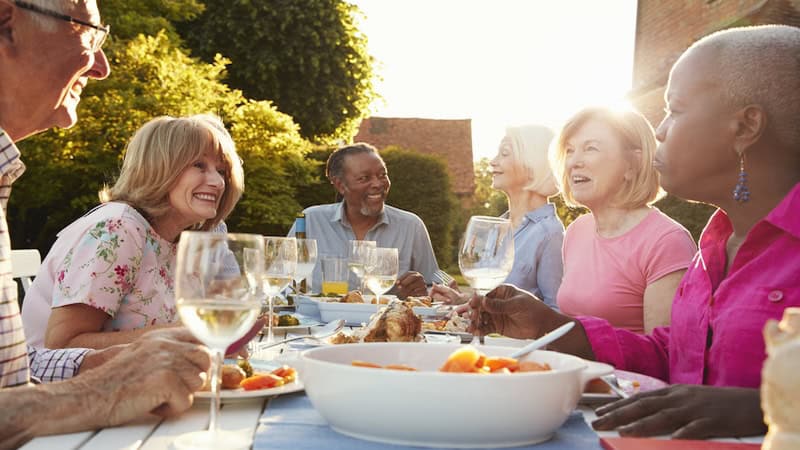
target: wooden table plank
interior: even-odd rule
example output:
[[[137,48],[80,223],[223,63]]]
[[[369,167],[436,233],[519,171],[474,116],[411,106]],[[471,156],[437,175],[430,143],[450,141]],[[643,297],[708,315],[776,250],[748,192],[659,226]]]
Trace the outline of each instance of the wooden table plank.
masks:
[[[84,432],[47,436],[36,438],[30,441],[21,448],[21,450],[40,450],[63,449],[77,449],[92,437],[97,431],[86,431]]]
[[[84,450],[130,449],[134,450],[139,448],[159,426],[164,419],[154,416],[123,426],[108,428],[101,430],[79,449]]]
[[[208,402],[196,402],[191,408],[179,416],[170,418],[162,421],[160,425],[141,447],[142,450],[171,450],[171,443],[181,434],[190,432],[203,430],[208,427],[209,413],[209,406]]]

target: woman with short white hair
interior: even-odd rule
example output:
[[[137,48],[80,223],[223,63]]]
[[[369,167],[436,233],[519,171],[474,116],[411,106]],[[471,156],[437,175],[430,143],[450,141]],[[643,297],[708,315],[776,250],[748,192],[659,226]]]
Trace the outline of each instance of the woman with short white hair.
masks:
[[[492,187],[503,192],[508,199],[509,209],[501,216],[510,219],[514,232],[515,259],[512,268],[505,282],[531,292],[550,306],[556,309],[556,295],[561,281],[563,268],[561,255],[564,227],[557,215],[554,205],[548,202],[548,198],[558,193],[557,185],[548,161],[548,149],[554,134],[549,128],[539,125],[529,125],[518,127],[509,127],[500,143],[497,154],[491,161]],[[464,303],[468,298],[451,287],[433,285],[431,293],[435,300],[442,300],[449,303]]]

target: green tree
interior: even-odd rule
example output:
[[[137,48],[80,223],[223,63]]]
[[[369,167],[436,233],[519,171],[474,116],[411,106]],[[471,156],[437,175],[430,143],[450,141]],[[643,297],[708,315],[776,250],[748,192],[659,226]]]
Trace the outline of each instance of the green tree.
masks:
[[[425,224],[430,236],[439,265],[445,267],[452,263],[452,242],[451,235],[456,201],[451,191],[449,175],[445,164],[439,157],[422,154],[391,146],[380,152],[385,162],[392,181],[388,202],[393,206],[413,212],[419,216]]]
[[[310,145],[299,136],[296,125],[267,102],[247,102],[240,91],[232,90],[222,83],[226,62],[222,57],[209,64],[191,58],[163,33],[150,37],[140,36],[129,42],[117,41],[111,43],[108,54],[114,70],[108,80],[90,83],[84,91],[78,113],[81,119],[73,129],[52,131],[20,142],[20,148],[31,175],[24,176],[16,183],[9,207],[15,247],[35,247],[46,253],[58,231],[98,202],[97,193],[104,183],[112,182],[118,172],[125,146],[135,130],[152,118],[161,115],[177,116],[209,112],[220,115],[232,131],[246,168],[246,191],[241,203],[254,214],[247,222],[242,218],[243,212],[236,210],[231,222],[251,230],[270,230],[286,224],[290,219],[265,212],[265,208],[275,208],[276,212],[294,210],[298,205],[290,200],[297,185],[306,182],[313,167],[302,160]],[[253,203],[263,201],[265,193],[274,197],[263,207]],[[265,160],[269,165],[269,170],[264,169]]]
[[[367,37],[357,30],[356,21],[360,12],[357,7],[341,0],[234,0],[225,2],[208,1],[204,12],[196,20],[180,24],[178,28],[191,50],[209,63],[220,53],[231,60],[229,84],[243,91],[247,98],[274,100],[279,110],[293,117],[304,137],[320,142],[347,141],[354,135],[359,121],[367,114],[369,105],[377,96],[373,86],[373,59],[367,52]]]
[[[134,38],[140,34],[154,36],[163,30],[172,42],[179,42],[178,34],[173,24],[177,22],[195,19],[205,9],[205,5],[197,0],[103,0],[100,4],[103,20],[111,25],[113,39],[127,41]]]

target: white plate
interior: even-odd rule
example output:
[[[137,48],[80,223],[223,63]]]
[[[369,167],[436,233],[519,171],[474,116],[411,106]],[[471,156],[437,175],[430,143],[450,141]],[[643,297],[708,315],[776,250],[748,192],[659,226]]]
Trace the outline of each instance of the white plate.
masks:
[[[298,313],[293,313],[289,314],[280,314],[283,315],[291,315],[295,317],[300,321],[300,325],[284,326],[273,326],[273,332],[277,331],[284,332],[293,332],[300,331],[307,332],[309,327],[317,326],[323,324],[320,322],[312,318],[303,315]],[[266,325],[262,330],[262,334],[266,333],[268,328]]]
[[[304,386],[298,373],[297,381],[275,388],[247,391],[241,388],[237,389],[222,389],[220,392],[220,398],[222,403],[227,403],[245,401],[255,398],[260,398],[302,391]],[[279,361],[262,361],[250,359],[251,365],[256,372],[267,373],[285,364],[285,362]],[[199,400],[207,400],[211,399],[211,391],[199,391],[194,394],[195,398]],[[224,364],[235,364],[235,360],[226,359]],[[289,363],[288,365],[293,366],[297,371],[297,365]]]
[[[255,398],[260,398],[285,394],[302,391],[305,387],[301,381],[297,380],[294,382],[275,388],[247,391],[241,388],[235,390],[225,389],[221,390],[220,395],[222,403],[228,403],[240,401],[244,401]],[[212,392],[206,391],[195,392],[195,399],[209,400]]]
[[[423,334],[438,335],[443,335],[456,336],[460,338],[462,343],[470,343],[473,338],[473,334],[466,332],[445,331],[431,330],[423,330],[422,332]]]

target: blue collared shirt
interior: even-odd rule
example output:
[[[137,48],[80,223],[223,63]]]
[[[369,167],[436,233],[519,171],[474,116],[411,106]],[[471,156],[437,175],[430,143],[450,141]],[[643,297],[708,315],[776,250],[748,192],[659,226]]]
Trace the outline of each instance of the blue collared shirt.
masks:
[[[416,214],[386,205],[377,222],[366,234],[364,240],[376,241],[378,247],[397,248],[399,256],[398,277],[409,271],[415,271],[421,273],[429,285],[432,281],[433,274],[438,268],[428,232],[422,220]],[[313,206],[304,210],[306,226],[306,238],[317,240],[318,252],[318,260],[312,276],[312,290],[318,292],[322,284],[321,267],[319,261],[323,255],[328,256],[348,257],[350,241],[356,239],[353,229],[347,220],[343,202]],[[351,290],[359,285],[355,275],[351,273],[350,280]],[[293,226],[288,235],[293,236],[295,231]]]
[[[512,269],[505,281],[532,293],[542,300],[552,308],[558,310],[556,303],[556,296],[561,283],[563,272],[562,247],[564,232],[563,225],[557,216],[554,205],[548,203],[526,214],[521,223],[514,233],[515,256]],[[508,212],[502,216],[508,218]]]

